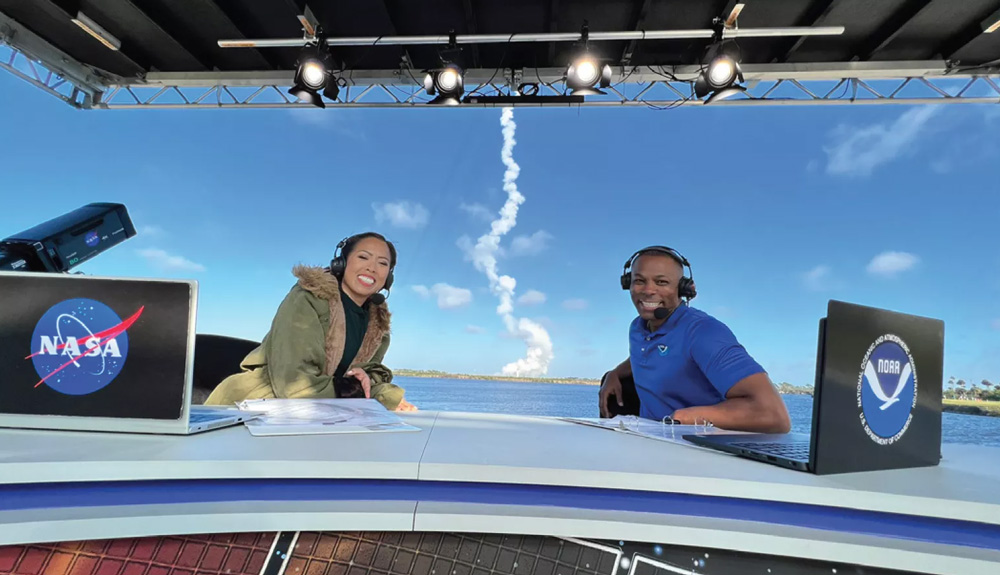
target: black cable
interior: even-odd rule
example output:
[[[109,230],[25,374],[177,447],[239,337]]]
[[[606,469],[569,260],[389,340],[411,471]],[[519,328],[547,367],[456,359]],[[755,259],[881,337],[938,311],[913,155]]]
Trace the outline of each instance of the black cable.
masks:
[[[467,94],[471,96],[477,95],[484,96],[487,94],[481,94],[477,91],[484,86],[491,85],[497,74],[503,66],[508,50],[513,38],[517,34],[512,33],[505,44],[504,50],[499,63],[490,79],[485,83],[478,86]]]

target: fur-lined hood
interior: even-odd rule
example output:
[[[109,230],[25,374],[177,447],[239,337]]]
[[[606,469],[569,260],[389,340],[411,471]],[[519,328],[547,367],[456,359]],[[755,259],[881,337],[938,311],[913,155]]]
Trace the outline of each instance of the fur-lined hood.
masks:
[[[344,311],[340,296],[340,285],[338,279],[330,273],[328,268],[313,266],[296,265],[291,272],[298,278],[298,285],[315,296],[328,301],[330,313],[330,323],[325,342],[327,364],[324,372],[328,375],[332,375],[342,360],[346,337]],[[352,366],[370,361],[381,344],[384,337],[390,333],[391,315],[385,302],[377,305],[369,303],[369,322],[364,338],[355,358],[351,362]]]

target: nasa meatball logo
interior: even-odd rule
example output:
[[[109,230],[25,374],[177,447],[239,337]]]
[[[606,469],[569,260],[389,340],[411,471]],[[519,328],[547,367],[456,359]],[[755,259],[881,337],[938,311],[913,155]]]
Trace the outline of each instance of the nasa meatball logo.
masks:
[[[100,241],[100,239],[97,233],[92,231],[88,233],[85,237],[85,242],[87,246],[92,247],[96,246]]]
[[[878,338],[869,348],[863,360],[857,386],[857,399],[861,424],[869,437],[880,445],[892,445],[904,435],[912,420],[912,412],[917,400],[917,377],[916,368],[908,347],[903,340],[891,333]]]
[[[79,298],[63,301],[51,307],[38,321],[31,339],[31,354],[26,358],[31,360],[40,380],[35,384],[36,388],[44,384],[56,391],[68,395],[86,395],[104,388],[120,374],[125,365],[129,349],[128,329],[142,315],[143,307],[124,321],[108,306],[96,300]]]

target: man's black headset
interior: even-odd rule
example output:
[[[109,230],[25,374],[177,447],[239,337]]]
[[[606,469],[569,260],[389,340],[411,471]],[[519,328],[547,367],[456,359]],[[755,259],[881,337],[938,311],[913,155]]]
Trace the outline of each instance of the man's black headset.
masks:
[[[696,297],[697,293],[693,279],[693,271],[690,264],[686,258],[674,249],[664,246],[649,246],[634,253],[625,263],[623,273],[620,279],[623,290],[629,290],[631,285],[631,267],[635,260],[640,256],[649,253],[661,253],[670,257],[679,263],[683,267],[687,267],[689,272],[689,276],[682,276],[678,285],[678,295],[688,301]]]
[[[334,257],[330,262],[330,273],[342,281],[344,272],[346,268],[346,257],[344,254],[347,248],[361,239],[357,235],[344,238],[336,247]],[[384,289],[389,290],[393,283],[393,269],[391,266],[385,281]],[[366,237],[375,237],[373,236],[363,236]]]

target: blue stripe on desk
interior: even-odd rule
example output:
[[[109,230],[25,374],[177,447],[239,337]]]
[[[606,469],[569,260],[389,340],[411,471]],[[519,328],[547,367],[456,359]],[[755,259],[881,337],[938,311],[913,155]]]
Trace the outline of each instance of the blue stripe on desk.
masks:
[[[0,485],[0,512],[36,509],[193,503],[273,501],[412,501],[544,506],[591,510],[641,512],[708,518],[755,521],[773,524],[988,549],[1000,550],[1000,526],[974,522],[847,509],[824,506],[671,493],[557,486],[400,480],[194,480],[28,484]]]

